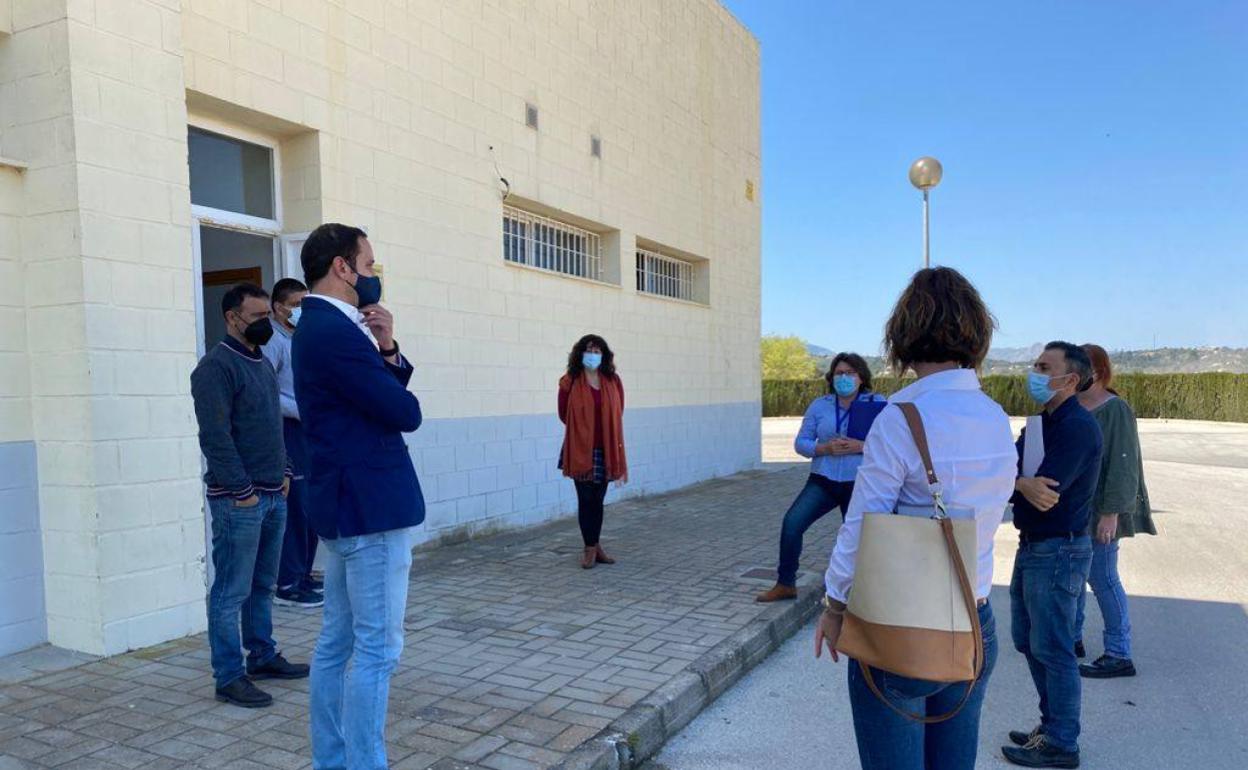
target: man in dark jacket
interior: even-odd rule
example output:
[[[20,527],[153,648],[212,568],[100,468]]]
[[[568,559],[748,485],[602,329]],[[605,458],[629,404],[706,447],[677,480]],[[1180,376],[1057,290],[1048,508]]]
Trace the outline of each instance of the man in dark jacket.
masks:
[[[292,349],[296,399],[306,435],[309,461],[309,494],[306,510],[313,529],[321,537],[326,558],[324,620],[313,661],[310,701],[313,767],[382,770],[387,767],[384,733],[390,677],[400,657],[411,559],[411,529],[424,520],[424,501],[402,433],[416,431],[422,420],[419,402],[406,388],[413,372],[394,339],[392,315],[378,304],[381,297],[380,278],[373,273],[373,250],[363,230],[337,223],[318,226],[303,245],[301,260],[310,292],[304,299]]]
[[[1051,342],[1037,359],[1029,376],[1029,393],[1044,409],[1040,419],[1041,436],[1029,436],[1026,428],[1018,441],[1019,470],[1013,502],[1013,520],[1021,535],[1011,582],[1012,634],[1015,647],[1025,655],[1039,698],[1042,724],[1031,732],[1011,732],[1010,739],[1016,745],[1003,747],[1004,757],[1013,764],[1029,767],[1077,768],[1079,764],[1081,685],[1075,652],[1075,622],[1079,595],[1083,592],[1093,555],[1088,529],[1092,500],[1098,482],[1103,440],[1099,425],[1075,396],[1092,384],[1091,360],[1081,348],[1066,342]],[[1042,441],[1043,458],[1032,475],[1024,467],[1029,441]]]
[[[228,335],[205,354],[191,375],[191,388],[199,429],[199,443],[208,465],[205,477],[212,529],[212,557],[215,574],[208,601],[208,633],[218,700],[249,708],[269,706],[273,698],[253,685],[252,679],[294,679],[308,677],[308,666],[288,663],[278,652],[272,636],[271,606],[285,524],[289,481],[275,372],[258,350],[271,334],[268,295],[257,285],[243,283],[228,290],[221,303]],[[241,616],[242,644],[249,652],[245,667],[238,636]]]

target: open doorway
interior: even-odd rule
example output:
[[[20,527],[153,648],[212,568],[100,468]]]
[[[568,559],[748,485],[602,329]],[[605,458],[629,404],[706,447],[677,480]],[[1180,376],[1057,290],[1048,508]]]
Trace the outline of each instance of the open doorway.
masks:
[[[203,312],[203,335],[201,342],[204,350],[218,342],[225,336],[224,318],[220,308],[225,293],[233,286],[242,282],[249,282],[270,290],[275,281],[276,257],[276,240],[275,236],[225,229],[201,222],[197,223],[202,282]]]

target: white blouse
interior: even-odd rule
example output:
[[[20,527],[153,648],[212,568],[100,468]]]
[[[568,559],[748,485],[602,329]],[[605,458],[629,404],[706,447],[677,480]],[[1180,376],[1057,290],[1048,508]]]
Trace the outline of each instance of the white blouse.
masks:
[[[890,397],[890,403],[913,402],[922,416],[935,469],[943,490],[943,498],[952,518],[974,517],[977,522],[977,552],[976,598],[987,598],[992,584],[994,536],[1012,494],[1017,473],[1017,454],[1009,421],[1003,409],[981,390],[977,374],[969,368],[939,372],[922,378]],[[857,473],[855,488],[825,576],[826,592],[834,599],[847,603],[852,581],[864,513],[892,513],[898,505],[931,506],[932,499],[919,453],[901,410],[889,406],[877,417],[865,442],[863,463]]]

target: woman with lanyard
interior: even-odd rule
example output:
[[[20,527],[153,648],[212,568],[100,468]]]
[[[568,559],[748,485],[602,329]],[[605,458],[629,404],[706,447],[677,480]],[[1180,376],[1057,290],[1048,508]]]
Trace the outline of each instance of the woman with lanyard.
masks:
[[[795,449],[798,454],[812,459],[811,472],[805,485],[786,513],[782,524],[776,585],[755,599],[764,603],[797,598],[796,577],[805,533],[809,527],[833,509],[840,508],[842,520],[853,493],[855,476],[862,461],[863,445],[873,421],[888,402],[885,398],[871,391],[871,373],[864,359],[859,354],[842,352],[835,357],[826,377],[830,393],[813,401],[808,408],[795,441]]]

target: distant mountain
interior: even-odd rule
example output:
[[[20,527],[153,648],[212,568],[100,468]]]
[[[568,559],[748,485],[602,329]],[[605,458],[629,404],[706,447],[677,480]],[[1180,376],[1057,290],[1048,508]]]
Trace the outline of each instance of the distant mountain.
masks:
[[[1022,348],[994,348],[990,350],[988,358],[993,361],[1012,363],[1032,363],[1044,349],[1044,343],[1037,343],[1028,347]]]
[[[1110,352],[1110,359],[1117,373],[1184,373],[1215,372],[1248,373],[1248,348],[1202,347],[1198,348],[1164,348],[1152,350]],[[1032,362],[1043,351],[1043,343],[1038,343],[1028,347],[992,349],[983,367],[985,374],[1022,374],[1027,372]],[[825,372],[835,352],[818,346],[808,344],[808,349],[819,361],[819,369]],[[873,373],[883,373],[887,367],[881,357],[867,355],[866,360]]]

